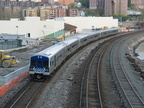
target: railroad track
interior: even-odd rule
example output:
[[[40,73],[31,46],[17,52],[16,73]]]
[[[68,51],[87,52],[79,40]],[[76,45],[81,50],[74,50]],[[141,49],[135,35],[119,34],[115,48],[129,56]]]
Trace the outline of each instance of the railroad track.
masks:
[[[83,108],[94,108],[98,107],[99,108],[103,108],[104,104],[103,106],[102,94],[101,87],[100,81],[101,82],[100,76],[102,61],[103,56],[108,48],[110,48],[108,47],[114,43],[112,42],[118,39],[114,38],[112,39],[107,41],[103,43],[95,49],[94,49],[92,53],[94,54],[90,55],[90,58],[87,63],[85,67],[83,76],[81,85],[80,102],[79,107],[81,108],[85,107]]]
[[[86,69],[85,67],[85,75],[83,76],[88,75],[88,77],[83,77],[83,82],[86,78],[87,83],[86,81],[86,86],[83,85],[85,85],[85,81],[83,84],[82,82],[83,87],[81,89],[80,102],[79,107],[80,105],[80,108],[84,106],[84,105],[88,107],[100,107],[102,108],[103,106],[103,104],[101,94],[100,86],[99,79],[100,81],[99,76],[100,74],[95,72],[99,72],[100,70],[101,59],[103,55],[102,55],[105,51],[108,46],[109,46],[108,44],[105,45],[105,49],[101,51],[98,53],[97,54],[92,61],[94,62],[92,63],[91,62],[91,67],[90,69]],[[31,106],[31,103],[33,103],[34,98],[37,97],[38,93],[40,93],[39,89],[40,90],[42,90],[42,89],[45,85],[46,84],[41,84],[37,82],[36,82],[37,84],[34,83],[30,85],[32,85],[32,86],[28,88],[28,90],[33,89],[35,90],[31,92],[30,90],[30,95],[32,95],[31,97],[27,94],[24,93],[28,92],[27,90],[22,94],[26,94],[25,95],[24,97],[27,99],[24,99],[22,95],[21,96],[21,97],[14,102],[12,103],[15,103],[4,108],[20,108],[21,106],[23,107],[27,107]],[[87,73],[87,71],[94,71],[95,69],[96,71],[91,73]],[[34,85],[39,86],[38,88],[34,87]],[[117,60],[117,59],[113,57],[113,60]],[[95,51],[93,51],[93,55],[94,53],[95,55]],[[93,67],[92,64],[96,64]],[[83,91],[83,89],[86,89],[86,91]],[[96,51],[98,50],[96,47]],[[88,63],[89,64],[90,64],[89,60]],[[94,55],[91,57],[93,58]],[[22,104],[26,103],[25,104],[25,105]],[[114,55],[116,54],[111,54]],[[115,64],[114,61],[113,63]],[[88,67],[90,67],[89,65]],[[33,92],[33,96],[32,94]],[[28,99],[29,98],[31,99]],[[20,102],[21,101],[23,102]],[[26,101],[28,102],[25,102]]]
[[[127,39],[125,38],[130,38],[131,34],[127,35],[129,36],[122,35],[121,37],[114,38],[107,41],[98,46],[93,52],[93,54],[89,56],[90,58],[87,62],[87,63],[84,69],[84,72],[81,85],[81,89],[79,107],[82,108],[97,108],[95,107],[101,108],[105,107],[103,98],[104,99],[102,91],[101,82],[100,75],[101,77],[102,67],[102,62],[104,54],[107,50],[108,50],[112,50],[109,57],[110,57],[110,61],[112,61],[112,62],[111,66],[115,66],[113,67],[116,73],[117,79],[122,86],[123,84],[123,87],[126,91],[123,90],[128,102],[132,108],[143,108],[144,106],[142,100],[132,85],[129,81],[127,77],[125,76],[124,71],[120,57],[119,47],[124,43],[119,43],[118,45],[119,39],[120,41],[123,37],[125,41]],[[133,101],[133,102],[130,102],[130,100]],[[110,45],[112,48],[110,49]],[[120,72],[123,71],[123,73]],[[131,89],[131,90],[128,89],[132,88]],[[128,98],[129,95],[129,100]],[[138,103],[139,100],[139,105]],[[114,45],[114,49],[113,47]],[[129,93],[130,91],[130,95]],[[133,105],[131,104],[133,103]]]
[[[111,55],[111,65],[113,68],[114,74],[117,80],[117,82],[120,88],[121,94],[125,102],[125,104],[127,107],[136,108],[144,108],[144,101],[137,91],[135,87],[130,80],[126,73],[126,71],[123,65],[121,58],[120,51],[121,51],[120,49],[123,43],[124,43],[124,39],[123,41],[120,41],[119,44],[115,45],[112,50]]]
[[[34,102],[36,98],[41,92],[45,86],[48,82],[48,80],[43,81],[45,82],[30,82],[26,88],[25,86],[23,92],[19,93],[16,93],[18,94],[14,96],[4,107],[5,108],[19,108],[23,107],[21,108],[26,108],[30,107],[33,102]]]

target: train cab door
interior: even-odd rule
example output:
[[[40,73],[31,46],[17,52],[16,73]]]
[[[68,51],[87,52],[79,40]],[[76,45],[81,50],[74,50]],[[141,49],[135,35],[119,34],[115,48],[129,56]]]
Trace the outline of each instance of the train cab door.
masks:
[[[37,61],[36,65],[37,63],[36,67],[39,68],[43,69],[48,71],[49,69],[48,70],[49,66],[49,59],[48,58],[43,56],[39,56],[39,60],[38,58]]]

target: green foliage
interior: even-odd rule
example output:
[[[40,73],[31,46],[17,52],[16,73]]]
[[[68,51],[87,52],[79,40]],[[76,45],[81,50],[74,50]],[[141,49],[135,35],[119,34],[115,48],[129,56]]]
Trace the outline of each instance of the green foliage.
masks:
[[[135,4],[129,4],[128,7],[130,9],[134,9],[135,8]]]
[[[76,6],[75,7],[73,3],[67,6],[69,7],[67,8],[72,9],[80,9],[80,8]]]
[[[69,3],[68,8],[74,8],[74,4],[72,4],[74,3],[70,4]]]
[[[84,7],[89,8],[89,0],[78,0],[81,2],[83,8]]]
[[[123,21],[125,21],[129,19],[131,19],[131,17],[129,16],[122,15],[118,15],[114,14],[113,17]]]
[[[144,14],[144,9],[141,9],[142,14]]]
[[[102,16],[103,14],[103,10],[101,9],[87,9],[85,12],[85,16]]]

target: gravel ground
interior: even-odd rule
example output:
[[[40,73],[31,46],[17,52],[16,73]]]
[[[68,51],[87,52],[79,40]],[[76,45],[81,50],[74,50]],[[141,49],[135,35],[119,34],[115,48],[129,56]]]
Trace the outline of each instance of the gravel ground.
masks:
[[[57,40],[55,39],[51,40],[45,40],[38,45],[32,45],[26,48],[20,50],[16,50],[9,53],[6,55],[10,55],[15,56],[18,62],[18,63],[13,66],[12,66],[9,68],[1,68],[0,75],[3,76],[4,76],[14,71],[15,70],[16,70],[21,67],[25,66],[29,64],[29,57],[34,54],[52,45],[52,41],[53,41]],[[0,98],[0,105],[2,106],[15,94],[16,94],[17,91],[21,89],[19,88],[21,88],[29,81],[29,77],[28,77],[24,79],[20,82],[20,83],[16,85],[9,90],[8,91],[5,95],[2,95],[4,96]]]
[[[33,107],[34,108],[70,108],[78,108],[79,102],[79,93],[80,89],[81,79],[83,73],[82,73],[81,69],[83,69],[84,63],[84,62],[87,58],[92,49],[96,47],[94,46],[98,45],[96,43],[95,45],[84,50],[78,54],[75,55],[67,61],[57,73],[53,77],[51,81],[50,79],[50,84],[48,84],[48,85],[40,96],[40,100],[39,98]]]
[[[15,56],[18,63],[8,68],[1,68],[0,75],[3,76],[4,76],[20,68],[29,64],[29,60],[30,56],[31,56],[40,51],[52,45],[52,40],[44,40],[44,41],[37,45],[31,45],[25,48],[18,50],[12,50],[14,51],[7,53],[9,54],[5,54],[8,55]],[[52,39],[55,40],[57,39]]]
[[[77,56],[77,54],[67,61],[67,63],[63,65],[61,69],[55,74],[43,92],[33,106],[33,108],[78,108],[79,104],[79,95],[81,80],[83,67],[86,62],[87,62],[87,58],[89,55],[92,49],[96,47],[97,43],[96,45],[94,45],[81,52],[81,50]],[[25,50],[12,53],[12,55],[16,55],[19,61],[23,61],[25,58],[25,60],[24,64],[28,64],[29,60],[29,56],[51,45],[51,43],[46,43],[39,47],[35,46],[35,48],[29,48],[29,50],[27,53],[26,50]],[[0,97],[0,102],[1,106],[13,96],[17,91],[18,90],[29,81],[29,78],[26,78],[23,80],[18,84],[13,87],[1,98]],[[142,80],[138,79],[140,78],[139,75],[135,71],[134,74],[131,75],[134,76],[137,74],[136,79],[142,83]],[[114,80],[110,77],[109,76],[109,81],[112,82],[108,85],[114,86],[113,81]],[[114,107],[111,103],[107,102],[108,105],[107,108],[114,108]],[[130,64],[130,63],[127,59],[126,62]],[[112,94],[116,94],[114,90]],[[32,51],[35,51],[32,53],[28,53]],[[109,91],[112,90],[114,89],[109,89]],[[20,66],[23,64],[19,64]],[[130,65],[129,65],[130,67],[132,66]],[[132,70],[134,70],[133,67]],[[119,101],[115,102],[116,103]]]

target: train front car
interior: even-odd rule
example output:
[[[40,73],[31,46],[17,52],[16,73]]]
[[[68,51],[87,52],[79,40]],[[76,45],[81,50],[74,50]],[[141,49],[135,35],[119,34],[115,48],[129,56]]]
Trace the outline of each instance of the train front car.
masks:
[[[30,70],[29,68],[30,72],[30,77],[33,79],[43,80],[47,78],[45,77],[49,75],[49,58],[46,56],[39,55],[35,55],[31,57],[30,62]]]
[[[36,80],[41,81],[42,79],[42,81],[46,79],[60,64],[65,58],[64,50],[66,45],[63,43],[59,43],[61,44],[56,44],[51,46],[44,50],[32,56],[31,55],[30,62],[29,73],[32,80]]]

